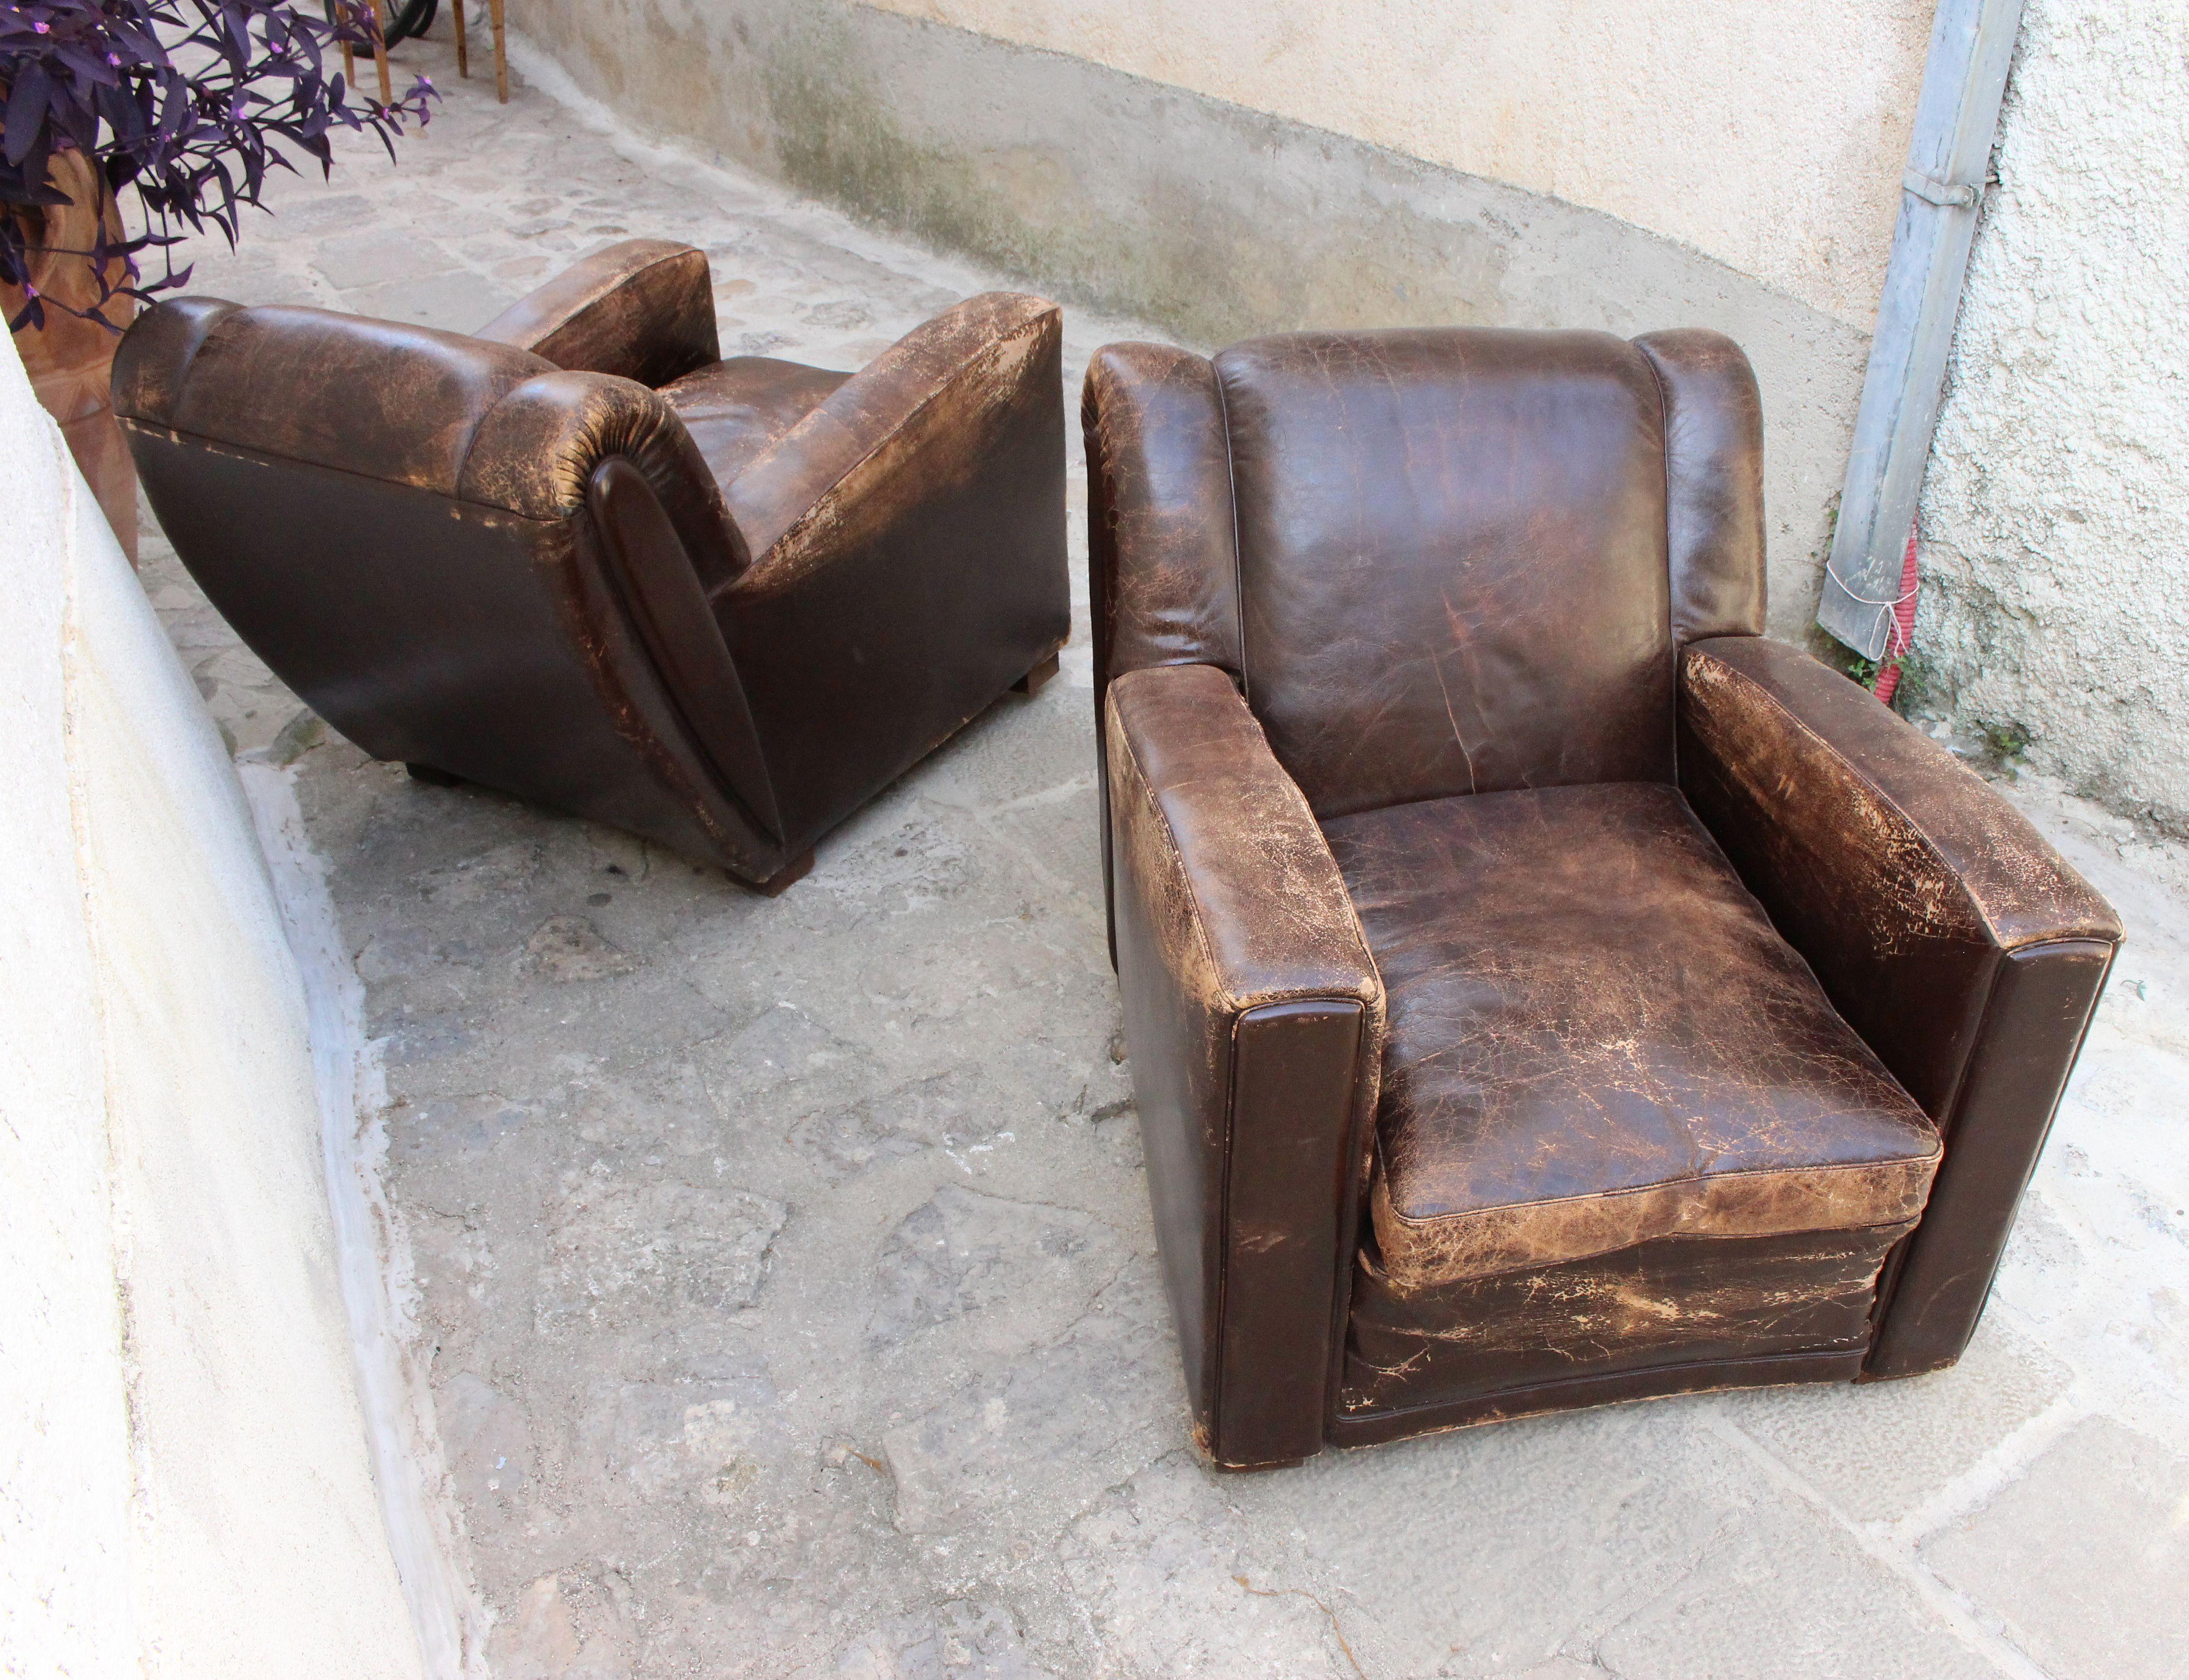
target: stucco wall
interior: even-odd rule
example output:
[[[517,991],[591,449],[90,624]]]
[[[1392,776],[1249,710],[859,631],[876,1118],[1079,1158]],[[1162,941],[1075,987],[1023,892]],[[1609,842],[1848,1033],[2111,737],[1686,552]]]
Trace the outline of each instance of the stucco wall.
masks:
[[[1677,240],[1867,332],[1882,284],[1932,14],[1929,0],[1814,0],[1801,5],[1740,0],[1517,0],[1434,7],[1403,0],[871,0],[878,8],[1078,57],[1610,215]]]
[[[0,593],[0,735],[11,744],[8,795],[0,800],[0,855],[8,858],[8,885],[0,898],[0,1670],[12,1676],[125,1675],[136,1660],[138,1637],[129,1570],[131,1480],[122,1357],[123,1326],[115,1283],[102,1048],[64,743],[71,507],[56,491],[69,465],[57,431],[27,412],[28,385],[13,349],[0,354],[0,529],[7,532],[8,585]]]
[[[1920,523],[1926,571],[1915,641],[1926,703],[1949,711],[1958,727],[2009,747],[2026,734],[2029,759],[2118,807],[2147,812],[2177,833],[2189,832],[2189,393],[2182,340],[2189,311],[2189,12],[2171,0],[2028,0],[1996,154],[1997,177],[1976,244]]]
[[[0,735],[9,745],[9,793],[0,811],[10,883],[0,900],[0,1672],[25,1675],[416,1678],[423,1672],[370,1474],[320,1162],[320,1117],[300,980],[226,749],[11,350],[0,354],[0,528],[8,533],[8,588],[0,593]]]

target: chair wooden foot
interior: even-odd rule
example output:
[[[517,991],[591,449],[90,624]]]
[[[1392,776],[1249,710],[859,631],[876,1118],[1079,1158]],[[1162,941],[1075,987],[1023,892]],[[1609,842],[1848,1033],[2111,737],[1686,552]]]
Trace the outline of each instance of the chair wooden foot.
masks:
[[[411,779],[433,786],[450,787],[460,785],[465,778],[429,765],[417,762],[406,762],[405,768]]]
[[[808,874],[813,866],[815,859],[814,854],[811,850],[787,864],[774,876],[759,886],[758,891],[770,898],[778,897],[791,885]]]
[[[1010,686],[1010,692],[1031,697],[1038,693],[1043,686],[1056,675],[1060,667],[1060,655],[1053,653],[1032,667]]]
[[[508,99],[508,79],[505,39],[505,0],[489,0],[489,17],[493,45],[498,103],[506,104]]]
[[[451,0],[456,63],[459,76],[468,78],[467,44],[464,0]]]

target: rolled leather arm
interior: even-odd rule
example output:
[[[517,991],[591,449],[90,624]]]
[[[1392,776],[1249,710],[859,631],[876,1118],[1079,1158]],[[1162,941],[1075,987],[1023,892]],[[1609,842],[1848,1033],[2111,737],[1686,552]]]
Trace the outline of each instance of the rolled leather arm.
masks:
[[[915,330],[850,379],[754,461],[725,490],[757,563],[747,590],[785,588],[833,556],[855,549],[913,504],[953,484],[976,480],[1010,433],[1061,399],[1051,390],[1061,337],[1061,310],[1041,297],[998,291],[970,298]]]
[[[1176,665],[1129,671],[1111,682],[1106,706],[1120,987],[1163,1271],[1184,1352],[1196,1440],[1219,1467],[1239,1469],[1293,1462],[1321,1449],[1339,1366],[1360,1194],[1380,1072],[1384,993],[1338,868],[1301,792],[1282,770],[1230,678],[1212,666]]]
[[[1949,1366],[1974,1333],[2005,1242],[2123,931],[2116,914],[2010,804],[1949,754],[1853,684],[1796,649],[1758,636],[1726,636],[1691,643],[1683,655],[1679,754],[1682,788],[1780,931],[1812,965],[1837,1008],[1939,1126],[1946,1150],[1923,1220],[1884,1279],[1868,1373],[1876,1377]]]
[[[475,336],[524,349],[567,371],[610,374],[656,387],[721,359],[709,264],[704,251],[668,240],[638,239],[619,242],[584,259],[515,303]]]
[[[752,699],[761,738],[767,744],[786,835],[820,832],[854,809],[1058,650],[1071,627],[1065,532],[1060,311],[1040,298],[994,293],[970,299],[916,331],[834,392],[723,489],[729,513],[749,547],[751,567],[712,598],[716,615]]]

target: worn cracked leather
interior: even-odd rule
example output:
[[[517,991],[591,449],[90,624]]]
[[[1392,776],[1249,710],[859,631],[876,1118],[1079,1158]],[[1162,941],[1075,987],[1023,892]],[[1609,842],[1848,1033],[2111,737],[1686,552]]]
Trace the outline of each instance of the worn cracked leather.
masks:
[[[373,755],[423,766],[640,834],[758,886],[783,880],[825,833],[1052,654],[1068,631],[1057,309],[1046,301],[999,293],[968,300],[852,376],[748,358],[720,363],[705,254],[665,241],[629,240],[587,258],[472,337],[313,310],[184,299],[148,311],[117,351],[116,401],[152,503],[184,563],[251,648],[333,726]]]
[[[701,368],[662,387],[660,393],[682,419],[717,484],[729,484],[851,376],[768,358],[736,357]]]
[[[1629,782],[1423,801],[1335,820],[1325,829],[1389,993],[1389,1027],[1372,1206],[1383,1279],[1397,1293],[1592,1258],[1664,1236],[1745,1237],[1909,1223],[1920,1213],[1940,1152],[1937,1130],[1832,1009],[1807,967],[1779,936],[1676,788]]]
[[[1854,1375],[1868,1343],[1879,1270],[1893,1246],[1912,1226],[1907,1221],[1880,1227],[1825,1228],[1744,1237],[1682,1235],[1657,1237],[1592,1258],[1402,1290],[1381,1269],[1372,1244],[1363,1249],[1354,1290],[1340,1418],[1368,1423],[1383,1415],[1415,1413],[1420,1424],[1471,1420],[1506,1396],[1517,1411],[1546,1409],[1524,1397],[1577,1383],[1642,1385],[1683,1372],[1788,1358],[1835,1359],[1842,1377]]]
[[[1643,337],[1460,331],[1285,335],[1202,358],[1150,344],[1109,346],[1091,361],[1084,393],[1096,708],[1106,722],[1105,872],[1158,1227],[1202,1440],[1220,1464],[1277,1462],[1304,1451],[1303,1370],[1333,1377],[1321,1440],[1356,1444],[1558,1408],[1722,1386],[1899,1375],[1951,1362],[1966,1343],[2120,932],[2112,912],[1987,788],[1852,684],[1762,636],[1765,603],[1761,404],[1747,359],[1721,334],[1685,330]],[[1288,927],[1284,859],[1321,857],[1296,831],[1274,859],[1262,819],[1228,826],[1208,807],[1243,778],[1319,818],[1388,997],[1372,1173],[1360,1180],[1347,1281],[1316,1281],[1292,1321],[1227,1258],[1225,1189],[1242,1161],[1233,1040],[1208,1029],[1205,906]],[[1120,696],[1178,696],[1140,726],[1188,733],[1163,801],[1142,795],[1151,747],[1121,762]],[[1243,1454],[1217,1444],[1244,1386],[1276,1397],[1289,1422]],[[1314,1321],[1328,1299],[1347,1301],[1343,1360],[1332,1362]],[[1343,918],[1319,886],[1299,910],[1332,930]],[[1185,728],[1186,697],[1224,729]],[[1151,817],[1174,806],[1196,814],[1175,833]],[[1296,1217],[1319,1217],[1321,1167]]]
[[[1940,1128],[1946,1146],[1929,1213],[1887,1275],[1870,1375],[1900,1375],[1952,1363],[1972,1335],[2019,1203],[2124,931],[2114,911],[2015,810],[1956,759],[1857,687],[1797,650],[1755,636],[1698,641],[1683,653],[1681,728],[1682,786],[1779,927],[1813,969],[1834,1004]]]
[[[638,238],[620,241],[575,263],[519,301],[479,331],[478,338],[520,348],[564,370],[615,375],[656,389],[718,360],[720,354],[710,268],[704,252],[673,241]]]
[[[1125,1022],[1166,1285],[1184,1349],[1196,1438],[1218,1462],[1235,1468],[1289,1462],[1318,1451],[1335,1388],[1380,1045],[1383,994],[1340,876],[1301,794],[1270,753],[1259,727],[1223,672],[1187,665],[1128,672],[1111,685],[1106,707],[1111,818],[1119,869],[1117,950]]]
[[[1088,538],[1094,720],[1101,812],[1104,891],[1115,965],[1113,881],[1104,719],[1108,683],[1123,671],[1166,665],[1205,663],[1238,678],[1242,669],[1235,526],[1221,393],[1211,364],[1187,350],[1127,342],[1103,347],[1090,359],[1083,386],[1082,421],[1089,483]]]
[[[1236,513],[1246,691],[1278,755],[1321,817],[1416,800],[1529,786],[1672,778],[1673,648],[1669,628],[1662,402],[1649,362],[1626,343],[1604,334],[1426,331],[1291,335],[1237,345],[1215,357],[1229,431]]]

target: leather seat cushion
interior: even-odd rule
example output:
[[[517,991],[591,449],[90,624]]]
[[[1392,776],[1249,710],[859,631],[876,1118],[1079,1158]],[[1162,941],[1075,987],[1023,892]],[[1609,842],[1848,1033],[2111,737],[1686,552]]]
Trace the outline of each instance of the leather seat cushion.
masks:
[[[1355,814],[1324,825],[1388,992],[1389,1015],[1371,1209],[1383,1273],[1401,1292],[1587,1259],[1668,1236],[1748,1237],[1903,1224],[1920,1214],[1941,1151],[1937,1130],[1839,1015],[1673,787],[1612,783],[1459,796]]]
[[[736,357],[705,366],[660,387],[660,393],[678,414],[719,484],[727,487],[748,466],[847,380],[851,375],[763,357]]]

